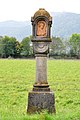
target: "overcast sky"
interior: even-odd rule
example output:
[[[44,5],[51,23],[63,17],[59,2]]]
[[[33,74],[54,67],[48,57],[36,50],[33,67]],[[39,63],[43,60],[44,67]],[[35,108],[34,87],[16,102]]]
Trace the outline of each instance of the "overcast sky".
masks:
[[[0,21],[13,20],[22,21],[26,21],[31,19],[31,15],[32,17],[34,13],[40,8],[45,8],[48,12],[52,13],[50,12],[68,12],[79,13],[80,15],[80,0],[0,0]]]

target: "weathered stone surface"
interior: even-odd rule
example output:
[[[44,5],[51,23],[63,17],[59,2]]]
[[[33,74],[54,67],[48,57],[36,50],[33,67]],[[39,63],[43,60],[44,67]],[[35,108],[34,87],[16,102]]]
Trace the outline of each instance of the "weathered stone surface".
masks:
[[[36,57],[36,80],[35,84],[39,85],[40,86],[42,84],[48,84],[47,81],[47,57]]]
[[[50,37],[51,33],[51,30],[52,18],[48,12],[44,9],[39,9],[34,15],[31,19],[32,25],[32,40],[34,43],[36,38],[41,41],[45,40],[44,39],[45,37],[46,42],[51,41]]]
[[[33,45],[33,49],[35,54],[39,54],[38,53],[42,54],[46,53],[44,54],[48,54],[49,50],[49,43],[47,42],[41,42],[37,41],[39,42],[34,42]]]
[[[28,97],[28,104],[27,111],[28,113],[32,113],[39,112],[43,110],[46,110],[51,113],[55,113],[55,102],[54,93],[50,91],[50,90],[47,80],[47,56],[49,52],[49,45],[51,41],[51,30],[52,18],[48,12],[44,9],[39,9],[34,15],[31,19],[32,25],[32,40],[31,40],[33,43],[33,50],[35,54],[36,60],[36,78],[35,82],[33,86],[32,92],[29,92]]]
[[[43,86],[39,85],[41,86],[36,86],[38,85],[34,84],[33,91],[39,91],[37,92],[41,91],[39,92],[44,91],[42,92],[46,91],[47,92],[48,91],[49,93],[50,89],[48,84],[46,84]]]
[[[49,18],[50,18],[50,14],[43,8],[41,8],[34,14],[33,18],[35,18],[39,16],[45,16]]]
[[[46,110],[51,113],[55,113],[55,104],[54,93],[52,92],[39,92],[31,91],[33,92],[29,92],[28,99],[28,107],[27,112],[30,113],[41,112],[42,110]]]

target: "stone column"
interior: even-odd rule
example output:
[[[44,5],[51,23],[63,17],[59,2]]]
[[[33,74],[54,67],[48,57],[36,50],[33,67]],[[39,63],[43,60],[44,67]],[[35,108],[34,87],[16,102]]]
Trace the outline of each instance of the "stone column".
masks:
[[[36,82],[34,82],[38,85],[48,84],[47,83],[47,57],[36,57]]]
[[[33,89],[35,91],[50,91],[50,90],[47,80],[47,55],[45,54],[39,54],[41,55],[37,54],[36,57],[36,77],[35,84],[32,86],[34,86]]]
[[[33,84],[33,89],[30,93],[29,91],[28,98],[28,105],[27,112],[33,114],[31,113],[39,112],[43,110],[46,110],[51,113],[55,113],[55,102],[54,93],[50,91],[50,90],[47,80],[47,55],[45,54],[37,54],[36,57],[36,80],[34,86]]]
[[[51,113],[55,113],[55,102],[54,93],[51,91],[50,90],[47,80],[47,54],[49,54],[49,45],[51,41],[50,32],[50,30],[52,22],[52,18],[48,12],[44,9],[39,9],[34,15],[31,19],[33,29],[33,33],[32,40],[31,40],[33,43],[33,50],[35,55],[36,61],[36,79],[31,92],[29,92],[28,97],[28,104],[27,111],[28,113],[32,113],[39,112],[43,110],[46,110]]]

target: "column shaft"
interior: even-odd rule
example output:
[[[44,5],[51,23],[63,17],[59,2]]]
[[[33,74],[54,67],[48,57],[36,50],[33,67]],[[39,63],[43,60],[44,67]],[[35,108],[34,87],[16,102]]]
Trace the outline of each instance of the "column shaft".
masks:
[[[47,84],[47,57],[36,57],[36,84]]]

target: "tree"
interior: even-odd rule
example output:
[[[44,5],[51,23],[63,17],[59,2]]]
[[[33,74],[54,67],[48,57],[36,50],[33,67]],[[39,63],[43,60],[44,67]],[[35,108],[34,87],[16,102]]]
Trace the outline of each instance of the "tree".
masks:
[[[7,42],[9,38],[10,37],[6,36],[2,38],[0,42],[0,54],[2,58],[6,58],[7,56]]]
[[[15,57],[20,57],[21,51],[21,45],[19,41],[16,41],[16,48]]]
[[[3,37],[0,36],[0,57],[2,57],[3,49],[3,44],[2,43]]]
[[[55,56],[53,55],[62,56],[60,55],[64,54],[64,45],[60,37],[52,37],[52,41],[50,45],[50,55]]]
[[[16,38],[12,37],[10,38],[9,38],[7,42],[8,42],[7,45],[7,55],[13,57],[15,57],[16,51]]]
[[[71,56],[77,56],[77,58],[80,58],[80,34],[75,34],[77,33],[73,34],[72,35],[69,40],[70,46],[70,52]]]
[[[21,43],[21,56],[22,56],[26,57],[30,55],[30,37],[27,37],[23,39]]]
[[[4,36],[0,41],[0,53],[1,57],[6,58],[10,56],[13,57],[15,56],[16,48],[16,38],[11,37],[11,38],[7,36]]]

